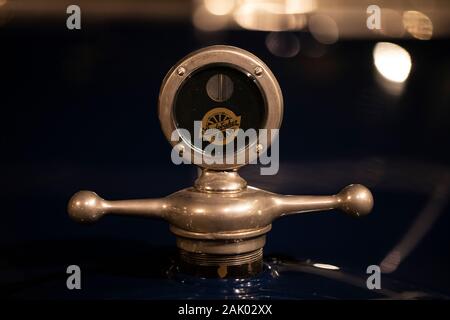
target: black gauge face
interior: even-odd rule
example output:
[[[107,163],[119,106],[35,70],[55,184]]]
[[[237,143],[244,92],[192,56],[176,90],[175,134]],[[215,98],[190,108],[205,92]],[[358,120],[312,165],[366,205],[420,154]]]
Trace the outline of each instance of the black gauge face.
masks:
[[[221,131],[224,136],[222,144],[227,144],[234,140],[235,136],[231,134],[229,129],[239,129],[246,130],[251,128],[256,130],[263,128],[266,118],[266,111],[265,100],[258,86],[252,77],[232,67],[217,65],[211,65],[195,72],[186,79],[179,89],[174,101],[174,116],[176,127],[185,129],[189,131],[192,139],[194,139],[194,121],[201,121],[201,129],[204,134],[209,129],[215,129]],[[206,141],[203,141],[202,148],[214,141],[214,137],[207,137]]]

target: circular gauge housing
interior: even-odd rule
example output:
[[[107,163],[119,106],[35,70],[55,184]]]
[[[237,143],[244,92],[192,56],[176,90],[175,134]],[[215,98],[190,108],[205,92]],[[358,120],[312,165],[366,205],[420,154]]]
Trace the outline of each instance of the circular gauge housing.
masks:
[[[182,156],[202,167],[215,170],[225,170],[237,168],[255,159],[257,152],[251,152],[260,148],[258,132],[262,129],[278,129],[282,123],[283,103],[281,91],[277,81],[269,69],[259,58],[244,50],[228,46],[212,46],[197,51],[189,55],[176,64],[167,74],[162,85],[159,98],[159,117],[164,135],[174,147],[181,147]],[[246,135],[251,129],[257,134],[255,139],[251,134]],[[270,139],[267,139],[265,147],[270,146]],[[243,139],[238,139],[239,134],[245,135]],[[218,162],[217,157],[223,160]],[[211,155],[216,158],[211,160]]]

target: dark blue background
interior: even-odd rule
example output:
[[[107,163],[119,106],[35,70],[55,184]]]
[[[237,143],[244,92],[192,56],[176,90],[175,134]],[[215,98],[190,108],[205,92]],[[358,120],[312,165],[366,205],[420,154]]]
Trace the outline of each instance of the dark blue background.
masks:
[[[450,69],[448,40],[417,41],[395,41],[411,52],[413,67],[403,95],[396,97],[387,94],[375,81],[372,52],[375,41],[343,40],[327,48],[324,57],[310,58],[302,53],[313,40],[307,33],[297,33],[301,46],[300,54],[292,59],[272,56],[265,46],[266,32],[232,31],[210,35],[199,34],[189,23],[108,22],[86,25],[79,31],[67,31],[64,20],[48,22],[18,20],[0,28],[0,130],[1,164],[0,281],[9,293],[31,283],[45,283],[48,274],[65,279],[65,267],[70,264],[96,264],[112,270],[126,270],[124,276],[153,268],[156,276],[165,263],[166,253],[174,253],[175,243],[165,222],[139,218],[107,217],[92,226],[81,226],[68,219],[66,205],[72,193],[82,189],[93,190],[106,199],[160,197],[191,185],[196,176],[195,167],[173,165],[170,160],[170,148],[161,131],[157,117],[157,99],[162,78],[174,63],[193,50],[212,44],[230,44],[249,50],[267,63],[278,79],[285,98],[284,122],[280,134],[280,170],[277,176],[259,176],[257,167],[244,168],[241,173],[252,185],[281,193],[298,194],[333,194],[348,183],[363,183],[373,190],[375,201],[374,212],[365,219],[355,220],[335,212],[293,216],[275,221],[265,249],[267,253],[278,253],[300,259],[307,258],[349,267],[364,272],[368,264],[378,264],[402,237],[429,200],[435,188],[449,177]],[[434,226],[392,276],[422,286],[448,292],[450,288],[450,223],[448,203]]]

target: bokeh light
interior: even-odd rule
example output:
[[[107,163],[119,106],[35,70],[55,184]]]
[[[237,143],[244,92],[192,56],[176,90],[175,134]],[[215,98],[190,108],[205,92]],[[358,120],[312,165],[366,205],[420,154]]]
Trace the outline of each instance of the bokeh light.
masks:
[[[220,16],[230,14],[233,10],[235,5],[235,1],[233,0],[204,0],[204,5],[207,11],[209,11],[211,14]]]
[[[246,0],[246,2],[251,2],[256,3],[260,5],[264,5],[268,10],[268,11],[279,14],[302,14],[311,12],[317,9],[317,2],[314,0]]]
[[[279,4],[272,1],[246,1],[238,7],[234,13],[234,17],[237,24],[243,28],[250,30],[271,31],[279,31],[298,30],[303,28],[306,24],[306,18],[304,14],[288,14],[276,13]]]
[[[387,42],[381,42],[377,43],[373,51],[373,57],[375,66],[378,71],[382,76],[388,80],[393,82],[400,83],[404,82],[408,78],[412,65],[411,58],[408,52],[403,48],[399,45]]]
[[[227,15],[218,16],[210,14],[208,10],[202,5],[196,8],[194,13],[192,17],[192,21],[195,27],[200,30],[209,32],[218,31],[223,29],[227,26],[229,19]]]
[[[386,8],[381,8],[381,28],[380,32],[385,36],[397,38],[401,37],[405,34],[405,30],[402,21],[402,14],[397,11],[392,9]]]
[[[408,33],[412,35],[414,38],[422,40],[427,40],[431,39],[433,32],[433,26],[432,22],[429,17],[422,13],[418,11],[407,11],[403,13],[403,23],[404,27]]]
[[[265,43],[269,51],[274,55],[279,57],[288,58],[293,57],[297,55],[300,49],[300,43],[296,35],[290,32],[272,32],[267,35]]]
[[[330,16],[322,14],[315,14],[309,19],[308,26],[311,33],[316,40],[321,43],[326,44],[333,44],[338,40],[339,36],[339,32],[338,27],[335,21]]]

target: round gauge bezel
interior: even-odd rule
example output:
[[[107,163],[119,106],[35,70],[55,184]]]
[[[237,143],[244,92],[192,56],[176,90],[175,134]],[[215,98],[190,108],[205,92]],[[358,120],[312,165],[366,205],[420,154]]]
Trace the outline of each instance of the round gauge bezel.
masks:
[[[281,125],[283,114],[283,100],[281,90],[275,77],[266,64],[257,57],[249,52],[239,48],[230,46],[219,45],[204,48],[189,54],[172,67],[164,78],[159,94],[158,111],[159,118],[162,130],[166,138],[174,147],[179,145],[180,141],[171,141],[172,133],[181,128],[177,128],[174,109],[174,105],[178,92],[183,85],[185,81],[189,81],[189,77],[198,70],[213,65],[220,65],[236,69],[241,72],[252,78],[260,90],[265,102],[265,120],[261,128],[255,128],[256,130],[261,129],[279,129]],[[234,157],[235,160],[233,164],[225,163],[221,164],[217,163],[209,164],[212,160],[207,161],[207,155],[188,143],[183,144],[184,149],[182,153],[183,158],[192,162],[192,159],[202,159],[201,163],[194,163],[200,167],[215,170],[227,170],[236,169],[244,165],[249,162],[253,162],[258,155],[254,152],[247,152],[252,148],[257,148],[258,141],[253,141],[244,148],[235,152]],[[240,153],[245,153],[246,163],[237,163],[237,159],[243,155]],[[270,144],[270,139],[268,139],[266,149]]]

